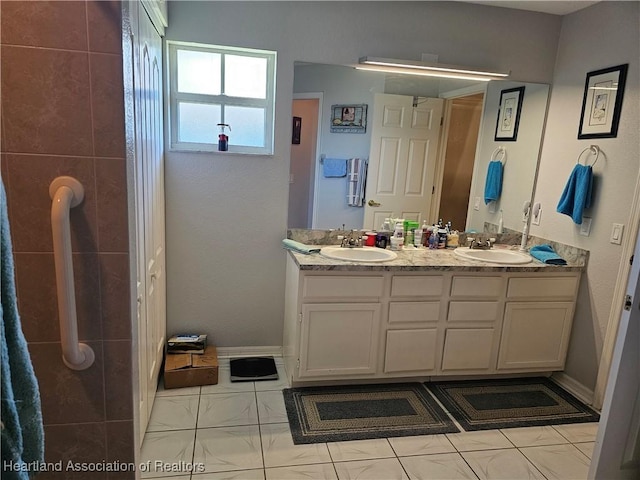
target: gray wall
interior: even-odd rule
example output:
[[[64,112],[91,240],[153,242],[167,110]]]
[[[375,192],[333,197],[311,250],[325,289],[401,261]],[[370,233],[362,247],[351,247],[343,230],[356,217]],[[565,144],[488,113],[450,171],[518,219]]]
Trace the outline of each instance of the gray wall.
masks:
[[[613,222],[627,225],[624,235],[634,235],[629,230],[630,205],[639,171],[640,145],[639,97],[640,19],[639,2],[602,2],[591,7],[564,17],[559,45],[550,104],[535,197],[543,206],[541,225],[531,227],[531,234],[587,249],[591,252],[587,271],[582,282],[566,368],[567,374],[589,388],[594,388],[603,341],[608,323],[612,297],[620,264],[629,260],[621,258],[622,248],[609,242]],[[619,129],[617,138],[584,140],[577,140],[586,73],[629,62],[629,69]],[[593,218],[590,237],[579,236],[579,229],[568,216],[556,213],[556,205],[579,153],[591,144],[598,144],[603,152],[594,169],[595,187],[593,207],[584,213]]]
[[[271,157],[166,152],[166,193],[168,332],[199,331],[209,334],[213,342],[221,346],[282,345],[285,255],[280,242],[286,233],[294,60],[304,60],[317,63],[342,64],[353,63],[362,55],[417,59],[424,53],[438,54],[440,62],[509,70],[514,80],[548,83],[552,80],[561,22],[560,16],[453,2],[170,2],[167,39],[276,50],[278,54],[276,86],[275,154]]]

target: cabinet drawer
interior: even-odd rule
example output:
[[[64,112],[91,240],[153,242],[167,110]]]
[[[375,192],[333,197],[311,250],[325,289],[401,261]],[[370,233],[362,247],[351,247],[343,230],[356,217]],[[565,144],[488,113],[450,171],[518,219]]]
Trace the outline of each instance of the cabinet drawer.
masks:
[[[389,309],[389,323],[418,322],[435,322],[439,320],[440,302],[438,301],[434,301],[432,302],[390,302]]]
[[[475,276],[473,277],[453,277],[451,291],[451,296],[488,297],[497,297],[503,294],[505,281],[503,277]]]
[[[440,296],[443,292],[444,277],[440,276],[393,276],[391,286],[391,297],[404,296]]]
[[[509,281],[507,294],[509,298],[526,298],[543,297],[547,298],[572,297],[576,294],[578,283],[578,276],[572,276],[570,277],[546,277],[524,278],[511,278]]]
[[[453,370],[486,370],[491,368],[492,347],[494,338],[494,329],[447,329],[446,333],[442,364],[442,371]]]
[[[489,301],[450,301],[447,320],[451,322],[474,321],[494,321],[498,318],[499,302]]]
[[[392,372],[419,372],[426,373],[435,369],[436,363],[436,349],[437,329],[428,329],[392,330],[387,332],[384,370],[386,373]]]
[[[329,298],[345,298],[349,297],[360,298],[379,298],[383,292],[384,281],[383,277],[365,276],[310,276],[304,278],[303,285],[303,297],[306,299]]]

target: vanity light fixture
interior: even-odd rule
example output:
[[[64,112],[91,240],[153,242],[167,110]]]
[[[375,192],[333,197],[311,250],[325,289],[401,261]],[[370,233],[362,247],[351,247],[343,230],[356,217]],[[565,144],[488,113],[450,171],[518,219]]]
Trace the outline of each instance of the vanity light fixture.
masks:
[[[510,75],[510,72],[493,72],[485,70],[445,64],[424,62],[405,60],[400,60],[365,56],[360,58],[358,64],[354,66],[357,69],[393,73],[461,79],[485,81],[504,79]]]

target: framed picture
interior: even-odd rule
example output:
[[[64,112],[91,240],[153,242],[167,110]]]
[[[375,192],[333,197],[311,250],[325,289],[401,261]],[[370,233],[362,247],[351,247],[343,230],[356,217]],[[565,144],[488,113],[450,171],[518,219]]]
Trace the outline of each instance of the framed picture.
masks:
[[[519,122],[522,108],[525,86],[507,89],[501,91],[496,130],[494,140],[507,141],[516,141],[518,132]]]
[[[297,117],[295,116],[293,117],[292,126],[292,144],[300,144],[301,134],[301,121],[302,121],[301,117]]]
[[[332,105],[331,110],[331,126],[330,131],[333,133],[366,133],[367,104],[358,104],[356,105]]]
[[[627,72],[628,64],[621,65],[587,73],[585,84],[579,129],[578,134],[578,139],[602,138],[611,138],[616,137],[618,128]]]

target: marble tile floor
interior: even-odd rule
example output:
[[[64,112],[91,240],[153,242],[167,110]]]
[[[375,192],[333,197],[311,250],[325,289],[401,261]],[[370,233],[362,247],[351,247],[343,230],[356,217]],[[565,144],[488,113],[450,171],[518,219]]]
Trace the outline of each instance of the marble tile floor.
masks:
[[[159,388],[141,452],[141,462],[152,466],[148,471],[142,473],[142,478],[169,478],[173,480],[312,480],[316,479],[363,480],[388,480],[397,479],[430,480],[458,479],[503,480],[537,479],[544,480],[586,480],[597,428],[596,423],[520,428],[437,435],[393,438],[305,445],[294,445],[291,438],[281,390],[287,386],[281,360],[275,359],[281,380],[230,383],[228,360],[221,359],[218,385],[167,390]],[[192,464],[202,464],[204,472],[189,474],[183,470]],[[156,462],[180,466],[161,469],[155,468]]]

